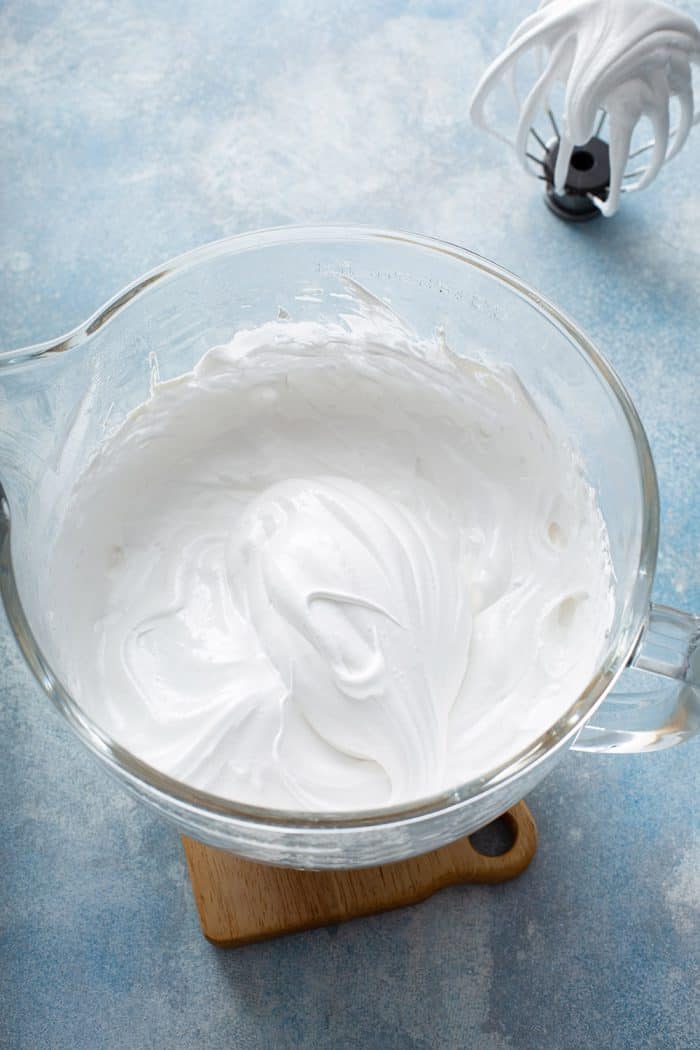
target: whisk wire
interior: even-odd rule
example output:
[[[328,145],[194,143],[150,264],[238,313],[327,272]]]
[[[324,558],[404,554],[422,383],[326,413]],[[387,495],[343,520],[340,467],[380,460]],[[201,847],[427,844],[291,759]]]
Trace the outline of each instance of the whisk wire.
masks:
[[[550,107],[547,107],[547,114],[551,123],[556,136],[559,141],[561,136],[554,116]]]
[[[534,127],[530,127],[530,132],[534,137],[540,146],[546,151],[547,147],[546,144],[538,133]]]
[[[634,151],[629,153],[629,159],[632,159],[654,148],[655,144],[655,140],[652,139],[644,145]],[[679,132],[677,127],[669,131],[668,138],[669,141]]]

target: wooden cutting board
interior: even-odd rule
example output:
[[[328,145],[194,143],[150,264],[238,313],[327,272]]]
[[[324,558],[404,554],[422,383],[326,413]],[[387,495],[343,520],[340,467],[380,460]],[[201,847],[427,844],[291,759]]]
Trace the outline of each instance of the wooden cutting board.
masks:
[[[311,871],[271,866],[249,861],[182,835],[193,891],[203,932],[210,941],[221,946],[236,946],[420,902],[445,886],[463,883],[496,883],[518,876],[530,863],[538,844],[535,824],[527,806],[521,801],[503,816],[514,838],[509,849],[496,857],[478,853],[467,836],[422,856],[374,867],[339,871]]]

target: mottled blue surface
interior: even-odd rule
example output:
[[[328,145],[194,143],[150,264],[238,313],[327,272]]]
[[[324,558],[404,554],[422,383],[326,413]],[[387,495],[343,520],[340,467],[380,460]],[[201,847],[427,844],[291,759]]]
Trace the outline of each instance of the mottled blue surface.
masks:
[[[0,15],[2,181],[0,342],[4,348],[56,335],[81,320],[124,283],[175,252],[236,231],[287,222],[342,220],[389,225],[441,236],[480,251],[524,276],[573,315],[611,358],[639,407],[656,458],[664,513],[656,598],[690,608],[700,606],[698,444],[700,293],[700,129],[648,192],[626,201],[618,218],[578,228],[565,226],[544,211],[537,182],[526,180],[507,151],[470,128],[466,106],[475,78],[527,8],[523,3],[377,0],[208,1],[6,0]],[[697,816],[697,744],[647,757],[569,756],[529,799],[540,829],[541,848],[529,871],[512,885],[453,888],[412,909],[236,951],[217,951],[200,935],[177,834],[112,784],[49,707],[24,666],[2,620],[0,632],[0,1045],[14,1048],[283,1047],[669,1048],[698,1046],[700,828]],[[684,5],[699,18],[699,2]]]

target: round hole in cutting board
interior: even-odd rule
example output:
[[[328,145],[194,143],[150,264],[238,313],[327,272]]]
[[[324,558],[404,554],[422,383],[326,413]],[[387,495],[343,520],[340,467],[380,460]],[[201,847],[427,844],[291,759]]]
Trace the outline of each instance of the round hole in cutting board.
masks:
[[[500,856],[508,853],[514,844],[515,832],[511,822],[504,817],[500,817],[485,827],[475,832],[469,836],[470,843],[477,852],[485,856]]]

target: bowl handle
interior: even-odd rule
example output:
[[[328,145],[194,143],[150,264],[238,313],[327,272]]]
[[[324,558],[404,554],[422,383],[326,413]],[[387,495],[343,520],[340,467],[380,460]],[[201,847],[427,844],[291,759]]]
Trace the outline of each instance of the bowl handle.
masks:
[[[646,626],[621,680],[594,715],[592,721],[584,726],[573,745],[574,750],[594,752],[636,752],[661,750],[683,742],[700,731],[700,617],[662,605],[652,604]]]

